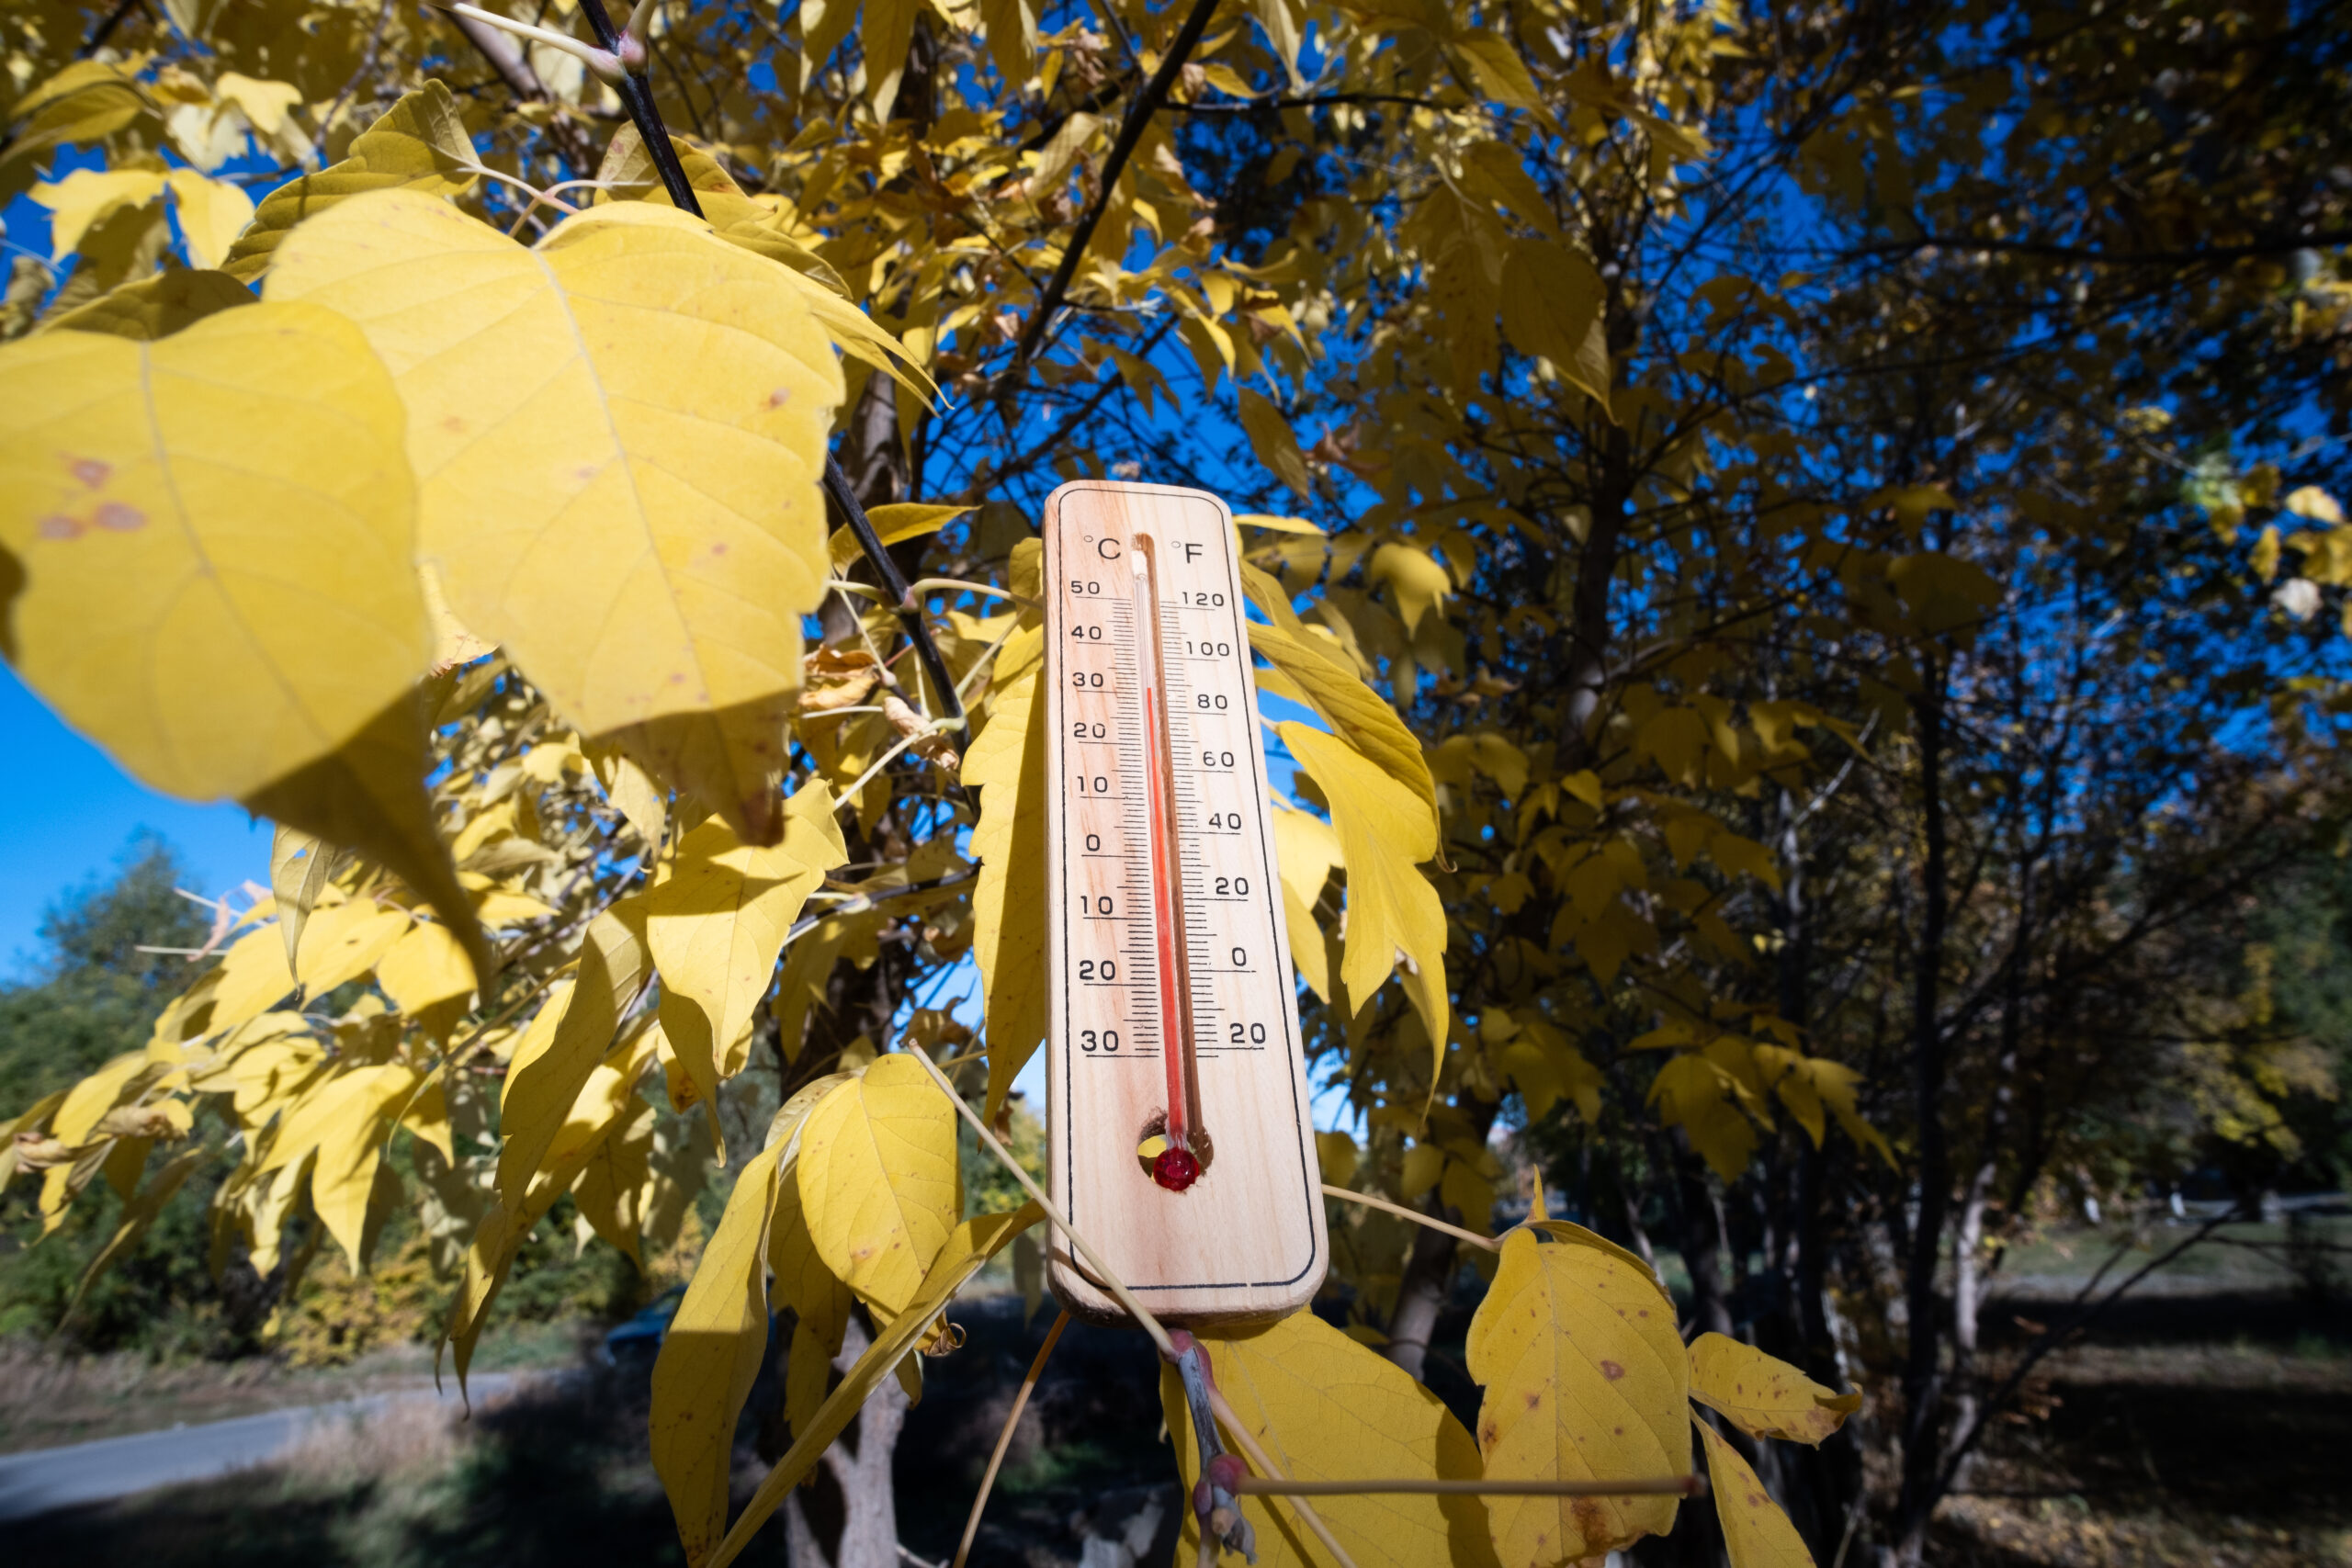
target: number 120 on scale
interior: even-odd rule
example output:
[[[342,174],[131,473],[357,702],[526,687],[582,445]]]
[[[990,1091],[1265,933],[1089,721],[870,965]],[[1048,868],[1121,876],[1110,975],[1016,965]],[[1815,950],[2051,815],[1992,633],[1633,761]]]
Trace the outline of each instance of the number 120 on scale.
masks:
[[[1048,845],[1048,1134],[1052,1191],[1075,1226],[1157,1316],[1205,1323],[1279,1316],[1306,1303],[1329,1261],[1233,525],[1224,503],[1205,491],[1080,480],[1049,498],[1045,525]],[[1104,1321],[1121,1314],[1057,1237],[1049,1273],[1055,1292],[1074,1313]]]

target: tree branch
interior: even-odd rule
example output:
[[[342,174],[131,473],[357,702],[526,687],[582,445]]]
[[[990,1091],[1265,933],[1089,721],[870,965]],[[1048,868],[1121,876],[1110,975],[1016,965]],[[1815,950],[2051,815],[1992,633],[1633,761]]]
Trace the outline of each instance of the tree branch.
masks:
[[[1120,177],[1145,129],[1171,89],[1188,56],[1203,36],[1219,0],[1196,0],[1164,58],[1130,108],[1102,172],[1098,194],[1076,225],[1057,268],[1018,340],[1012,362],[1003,373],[992,395],[1002,398],[1017,388],[1035,355],[1114,193]]]
[[[2223,247],[2120,254],[2052,243],[2001,240],[1967,236],[1928,235],[1918,239],[1856,248],[1841,254],[1844,260],[1869,256],[1914,254],[1930,248],[1995,252],[2073,261],[2101,266],[2171,265],[2222,263],[2352,243],[2352,231],[2337,230]]]

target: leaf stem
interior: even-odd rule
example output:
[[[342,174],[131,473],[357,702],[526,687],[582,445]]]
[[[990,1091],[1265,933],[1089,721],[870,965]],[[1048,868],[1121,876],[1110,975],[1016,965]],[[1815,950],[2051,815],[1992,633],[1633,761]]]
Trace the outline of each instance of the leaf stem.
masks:
[[[1321,1190],[1326,1196],[1389,1213],[1490,1251],[1500,1252],[1502,1244],[1498,1240],[1439,1220],[1401,1204],[1358,1191],[1324,1183]]]
[[[1003,1424],[968,1516],[967,1524],[951,1568],[965,1568],[986,1504],[1022,1415],[1061,1335],[1071,1320],[1067,1308],[1060,1312],[1032,1362]]]

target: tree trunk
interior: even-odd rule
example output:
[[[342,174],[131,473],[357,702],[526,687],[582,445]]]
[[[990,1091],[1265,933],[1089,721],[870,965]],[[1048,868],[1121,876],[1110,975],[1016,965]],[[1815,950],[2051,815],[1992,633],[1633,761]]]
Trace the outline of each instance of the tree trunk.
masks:
[[[1941,1304],[1936,1283],[1950,1200],[1950,1156],[1943,1111],[1948,1064],[1940,1022],[1940,984],[1949,908],[1948,835],[1942,795],[1944,694],[1949,666],[1932,661],[1923,693],[1915,706],[1920,769],[1923,837],[1922,911],[1916,963],[1912,1027],[1914,1112],[1918,1146],[1918,1204],[1908,1247],[1902,1481],[1895,1513],[1894,1559],[1907,1568],[1923,1561],[1928,1526],[1937,1500],[1943,1393]]]
[[[813,1473],[813,1483],[794,1490],[782,1507],[791,1568],[897,1568],[898,1553],[892,1459],[909,1402],[896,1377],[887,1378],[867,1400],[854,1422],[829,1450]],[[871,1344],[860,1314],[853,1312],[834,1367],[844,1374]]]

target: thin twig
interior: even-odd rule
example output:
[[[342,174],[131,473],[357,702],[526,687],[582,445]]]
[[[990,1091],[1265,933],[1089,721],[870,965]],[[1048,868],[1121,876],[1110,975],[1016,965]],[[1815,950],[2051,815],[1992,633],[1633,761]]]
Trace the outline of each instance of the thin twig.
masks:
[[[888,604],[912,646],[938,700],[948,710],[940,723],[943,728],[960,730],[967,727],[966,714],[953,680],[925,622],[922,604],[877,534],[837,460],[829,454],[823,479],[824,490],[842,516],[880,580]]]
[[[1498,1240],[1453,1225],[1390,1201],[1324,1182],[1321,1189],[1326,1196],[1389,1213],[1490,1251],[1499,1252],[1502,1245]]]
[[[1395,1495],[1563,1496],[1699,1495],[1704,1484],[1698,1474],[1620,1480],[1574,1481],[1410,1478],[1348,1479],[1314,1482],[1279,1481],[1255,1475],[1243,1477],[1234,1487],[1236,1494],[1292,1497],[1329,1495]]]
[[[1072,1319],[1067,1309],[1060,1312],[1033,1360],[1006,1418],[974,1500],[959,1546],[953,1560],[952,1568],[964,1568],[982,1517],[984,1507],[1023,1413],[1062,1333]]]

